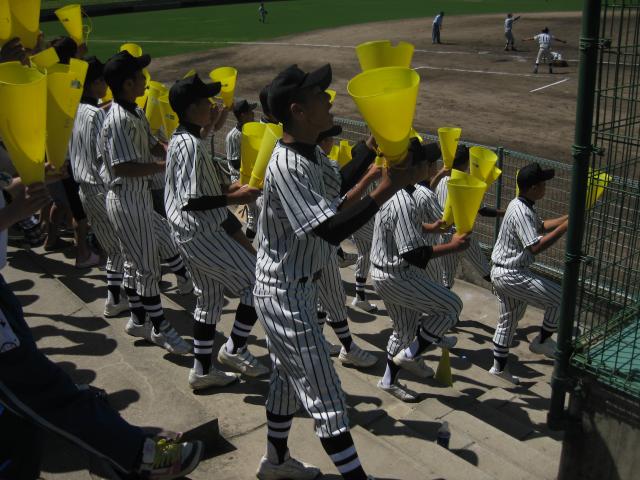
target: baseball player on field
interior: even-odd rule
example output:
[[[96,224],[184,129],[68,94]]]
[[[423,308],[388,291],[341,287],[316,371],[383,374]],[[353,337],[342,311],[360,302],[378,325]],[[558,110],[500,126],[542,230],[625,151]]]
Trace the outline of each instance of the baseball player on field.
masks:
[[[105,169],[104,178],[108,188],[106,203],[108,217],[119,240],[124,259],[124,284],[129,302],[131,316],[125,330],[130,335],[147,339],[173,353],[188,354],[192,347],[181,338],[165,318],[160,298],[159,284],[160,276],[160,258],[165,258],[174,271],[181,291],[191,290],[192,286],[173,240],[167,221],[154,211],[148,177],[165,169],[165,162],[154,162],[151,155],[160,156],[165,148],[151,135],[148,122],[143,111],[136,106],[135,99],[144,94],[146,80],[142,71],[150,62],[150,56],[133,57],[127,50],[110,57],[104,68],[104,77],[114,95],[114,101],[104,122],[99,143]],[[145,320],[148,315],[152,328]]]
[[[440,284],[430,280],[425,268],[431,259],[463,250],[468,246],[468,235],[453,235],[449,243],[431,246],[425,241],[423,224],[415,197],[416,188],[413,183],[398,192],[380,210],[375,220],[371,258],[373,286],[383,300],[393,325],[393,330],[387,345],[387,366],[384,374],[378,383],[378,387],[403,401],[414,402],[418,396],[397,381],[400,369],[404,368],[420,378],[433,377],[434,371],[424,363],[421,354],[431,345],[440,341],[446,332],[457,323],[463,303],[458,296]],[[419,181],[433,177],[440,152],[436,144],[422,145],[415,138],[412,143],[423,159]]]
[[[74,177],[80,188],[79,195],[90,224],[100,244],[107,256],[106,272],[107,276],[107,297],[104,309],[104,316],[108,318],[118,315],[129,308],[127,301],[121,297],[121,286],[123,278],[124,261],[117,236],[115,234],[107,215],[105,200],[107,190],[101,175],[103,168],[102,160],[98,152],[98,140],[107,113],[104,109],[98,108],[99,99],[105,96],[107,87],[103,74],[104,64],[95,57],[86,58],[88,66],[83,95],[77,112],[70,142],[69,155]]]
[[[493,251],[491,277],[495,293],[497,297],[499,318],[493,340],[494,363],[489,372],[515,384],[519,384],[519,378],[510,374],[507,365],[508,353],[519,321],[524,315],[527,305],[533,305],[544,310],[544,318],[539,332],[529,345],[531,351],[553,358],[556,345],[551,336],[557,329],[561,292],[560,285],[531,272],[530,267],[535,262],[535,256],[547,249],[561,238],[568,228],[568,215],[551,220],[541,221],[534,208],[535,202],[545,197],[546,183],[554,177],[554,169],[544,170],[536,163],[532,163],[519,170],[517,180],[520,196],[511,201],[504,216]]]
[[[374,167],[345,196],[332,198],[328,195],[323,165],[327,160],[317,145],[318,135],[333,126],[329,96],[325,91],[330,85],[332,74],[329,64],[307,74],[294,65],[281,72],[271,83],[268,99],[271,114],[284,125],[284,136],[275,148],[266,173],[263,192],[264,203],[259,222],[259,245],[256,272],[255,300],[258,317],[264,329],[273,363],[273,369],[266,405],[268,434],[266,454],[261,460],[257,473],[258,479],[312,479],[318,477],[319,469],[290,458],[288,447],[288,435],[294,415],[301,405],[314,420],[316,432],[342,477],[351,480],[364,480],[368,478],[361,465],[350,433],[344,394],[329,355],[328,347],[317,321],[318,281],[336,246],[369,220],[400,186],[411,183],[415,174],[415,168],[383,172],[377,188],[362,200],[362,192],[380,172]]]
[[[255,377],[268,373],[269,369],[257,361],[246,347],[246,341],[257,319],[253,303],[253,289],[255,281],[255,251],[240,229],[241,225],[226,206],[250,203],[255,200],[260,190],[235,183],[226,191],[217,175],[212,158],[208,157],[201,132],[217,115],[208,99],[219,93],[220,83],[204,84],[197,74],[176,82],[170,89],[169,98],[171,106],[179,118],[180,124],[170,141],[167,160],[165,199],[169,221],[182,256],[192,277],[197,298],[193,327],[194,347],[194,366],[189,375],[189,385],[194,389],[226,385],[236,380],[237,375],[221,371],[211,366],[215,331],[223,308],[225,287],[240,297],[231,334],[218,353],[218,359],[221,363],[249,376]]]
[[[515,41],[512,30],[515,22],[521,18],[520,15],[514,18],[512,13],[508,13],[504,22],[504,34],[506,42],[504,49],[506,51],[508,51],[510,47],[512,51],[516,51],[515,45]]]
[[[562,43],[568,43],[565,41],[560,39],[549,33],[548,27],[545,27],[540,33],[532,37],[523,39],[523,41],[537,41],[539,45],[539,48],[533,72],[534,74],[538,74],[538,67],[541,61],[547,61],[549,68],[549,73],[553,74],[552,65],[551,43],[556,40]]]

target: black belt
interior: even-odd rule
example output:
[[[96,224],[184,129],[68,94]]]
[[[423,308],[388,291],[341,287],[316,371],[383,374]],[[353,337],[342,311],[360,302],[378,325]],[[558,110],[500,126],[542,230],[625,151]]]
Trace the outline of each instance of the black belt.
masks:
[[[311,281],[314,282],[320,279],[321,275],[321,270],[316,271],[311,277]],[[306,283],[309,279],[309,277],[303,277],[298,280],[299,283]]]

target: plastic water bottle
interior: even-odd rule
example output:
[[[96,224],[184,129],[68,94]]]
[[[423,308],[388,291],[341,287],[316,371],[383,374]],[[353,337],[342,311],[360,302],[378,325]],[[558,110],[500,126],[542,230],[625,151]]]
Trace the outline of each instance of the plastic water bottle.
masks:
[[[437,432],[437,444],[444,448],[448,449],[451,435],[449,428],[448,421],[443,421]]]

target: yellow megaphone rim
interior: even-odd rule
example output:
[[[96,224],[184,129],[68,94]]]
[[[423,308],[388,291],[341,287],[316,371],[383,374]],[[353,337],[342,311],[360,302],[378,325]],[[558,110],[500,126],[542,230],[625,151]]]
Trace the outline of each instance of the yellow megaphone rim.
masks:
[[[41,69],[47,69],[58,63],[59,63],[59,58],[55,48],[51,47],[42,51],[37,54],[30,57],[31,63],[37,67]]]
[[[213,70],[209,74],[209,76],[213,82],[221,82],[221,92],[215,97],[222,99],[224,105],[228,108],[232,108],[234,99],[234,95],[237,81],[238,72],[236,68],[227,66],[223,67],[219,67]]]
[[[139,57],[143,55],[143,50],[141,46],[135,43],[125,43],[120,46],[119,50],[120,52],[124,51],[128,51],[131,55],[135,57]]]
[[[394,66],[408,68],[410,67],[413,55],[415,49],[414,45],[407,42],[400,41],[397,45],[393,46],[390,40],[378,40],[362,43],[356,47],[356,52],[362,71],[385,67],[390,67]]]

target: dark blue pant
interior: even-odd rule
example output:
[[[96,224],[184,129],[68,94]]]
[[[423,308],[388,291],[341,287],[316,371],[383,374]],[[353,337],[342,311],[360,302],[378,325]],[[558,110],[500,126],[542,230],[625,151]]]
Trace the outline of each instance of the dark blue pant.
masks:
[[[434,24],[432,30],[432,43],[441,43],[440,40],[440,28],[439,26]]]
[[[39,465],[38,442],[33,440],[42,428],[60,435],[84,449],[107,461],[122,472],[130,472],[137,467],[145,436],[140,428],[130,425],[115,411],[91,391],[78,389],[70,377],[38,350],[24,317],[18,300],[0,275],[0,308],[13,331],[20,341],[20,346],[0,354],[0,407],[4,407],[0,420],[0,479],[26,478],[36,478]],[[27,460],[32,474],[25,474],[21,458]],[[14,435],[18,430],[22,436]]]

